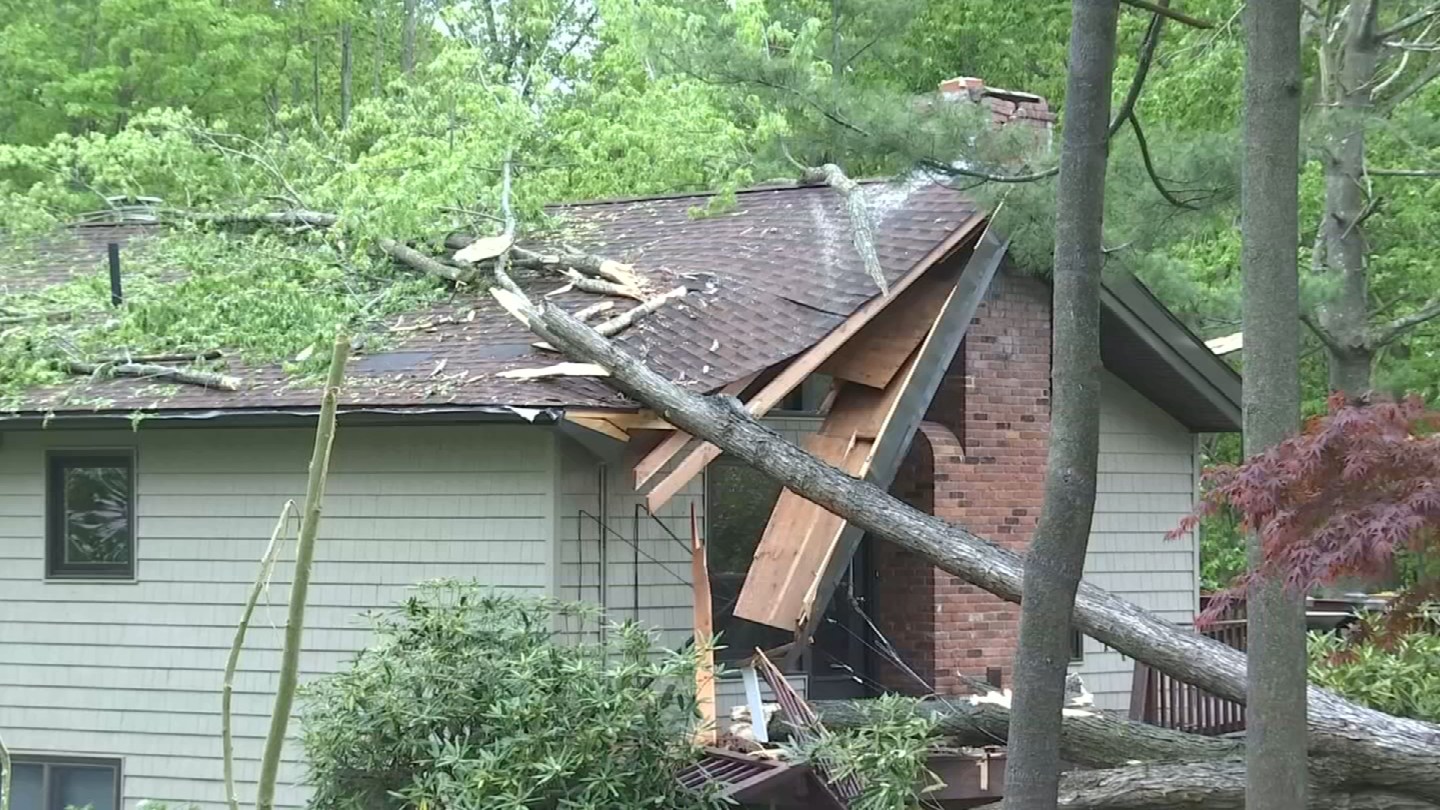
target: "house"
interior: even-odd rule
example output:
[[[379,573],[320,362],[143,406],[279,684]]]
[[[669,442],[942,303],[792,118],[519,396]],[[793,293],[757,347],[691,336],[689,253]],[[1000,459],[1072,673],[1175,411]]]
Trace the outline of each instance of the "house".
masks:
[[[304,675],[335,671],[370,638],[361,613],[395,604],[417,580],[469,577],[499,589],[600,603],[616,619],[635,618],[657,629],[664,645],[679,646],[691,636],[690,516],[703,521],[719,624],[733,656],[813,629],[814,643],[792,659],[794,683],[815,697],[853,696],[889,689],[959,691],[959,675],[1010,674],[1018,612],[887,544],[869,540],[723,456],[716,459],[595,377],[513,380],[497,373],[555,362],[492,301],[461,298],[409,316],[390,348],[355,360],[345,388],[308,615]],[[141,800],[220,806],[219,683],[235,623],[282,502],[302,496],[318,394],[273,366],[234,360],[227,371],[246,382],[236,393],[126,379],[86,379],[36,395],[0,420],[0,731],[17,756],[15,810],[134,807]],[[764,411],[765,424],[942,517],[1017,550],[1032,536],[1041,502],[1049,413],[1049,288],[1004,260],[1004,244],[961,193],[923,180],[869,186],[878,256],[892,292],[880,297],[850,243],[844,201],[829,187],[774,187],[741,192],[732,211],[693,218],[700,194],[557,207],[581,248],[628,261],[661,286],[691,290],[615,338],[658,370],[697,391],[726,391]],[[1197,497],[1197,434],[1239,429],[1239,379],[1134,279],[1109,280],[1104,291],[1101,476],[1086,578],[1180,623],[1198,606],[1198,549],[1194,538],[1163,539]],[[238,778],[245,796],[256,778],[278,662],[288,573],[282,565],[253,623],[234,688]],[[3,273],[11,293],[101,271],[107,244],[164,236],[159,225],[114,223],[75,228],[44,243],[41,262]],[[1077,635],[1074,664],[1104,709],[1127,705],[1131,664],[1116,653]],[[303,804],[302,771],[292,752],[282,773],[281,805]],[[573,291],[549,299],[575,310],[595,299]],[[739,682],[723,681],[722,704],[742,700]]]

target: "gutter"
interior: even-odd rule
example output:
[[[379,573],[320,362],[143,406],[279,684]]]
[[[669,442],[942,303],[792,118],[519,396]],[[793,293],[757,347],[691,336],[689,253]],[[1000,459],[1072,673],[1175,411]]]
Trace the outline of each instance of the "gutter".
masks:
[[[123,426],[132,429],[153,424],[160,427],[282,427],[307,425],[318,417],[319,406],[286,408],[213,409],[154,411],[136,410],[93,412],[25,412],[0,415],[0,430],[77,429],[112,429]],[[485,405],[479,406],[396,407],[365,406],[341,407],[336,419],[342,424],[378,426],[425,424],[518,423],[553,425],[563,420],[564,407],[529,408],[516,406]]]

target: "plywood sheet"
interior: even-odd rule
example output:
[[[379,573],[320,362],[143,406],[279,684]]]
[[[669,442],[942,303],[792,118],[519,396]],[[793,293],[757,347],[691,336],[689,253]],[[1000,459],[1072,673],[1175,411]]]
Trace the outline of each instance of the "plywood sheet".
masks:
[[[877,389],[883,389],[893,380],[906,360],[925,339],[955,285],[959,262],[935,270],[918,280],[828,358],[817,370],[839,379],[861,384]]]

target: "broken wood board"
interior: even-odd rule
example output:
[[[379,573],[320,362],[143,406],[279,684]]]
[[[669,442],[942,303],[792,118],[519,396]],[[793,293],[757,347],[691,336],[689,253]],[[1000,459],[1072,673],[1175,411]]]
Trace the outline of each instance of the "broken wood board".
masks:
[[[851,339],[847,341],[816,370],[843,380],[882,389],[890,383],[905,361],[924,340],[955,284],[959,268],[952,266],[937,269],[927,274],[897,297],[895,303],[886,308]]]
[[[607,419],[596,417],[589,417],[572,414],[567,412],[565,416],[566,421],[596,432],[619,441],[628,442],[631,436],[624,430]]]
[[[1008,245],[987,230],[932,321],[924,342],[915,349],[883,392],[851,382],[842,383],[830,413],[820,427],[820,434],[870,436],[874,443],[861,469],[845,471],[881,486],[888,487],[970,323]],[[816,524],[838,525],[834,531],[785,534],[767,527],[737,601],[735,616],[796,633],[797,643],[805,646],[817,627],[838,581],[864,534],[811,501],[804,501],[804,509],[792,506],[801,525]]]
[[[696,671],[696,687],[697,707],[700,718],[696,742],[702,746],[718,744],[718,720],[716,712],[716,686],[714,680],[714,637],[712,604],[705,542],[701,534],[695,504],[691,502],[690,519],[692,558],[693,608],[694,639],[699,656]]]
[[[763,416],[799,385],[846,342],[870,322],[929,270],[972,237],[986,221],[984,217],[977,215],[964,223],[896,282],[888,296],[878,296],[867,301],[848,318],[808,350],[800,354],[746,403],[746,411],[755,418]],[[702,443],[683,458],[672,472],[658,483],[647,495],[647,507],[655,513],[722,452],[711,443]],[[644,485],[637,477],[637,488]]]
[[[751,567],[738,598],[734,615],[748,620],[798,633],[813,609],[816,573],[826,569],[847,522],[825,509],[785,489],[775,507],[758,544]],[[919,354],[917,349],[902,365],[902,371],[883,392],[851,382],[841,383],[833,406],[817,433],[807,437],[802,446],[816,456],[858,478],[868,473],[875,443],[892,413]]]
[[[528,368],[514,369],[500,372],[496,375],[501,378],[523,380],[539,379],[553,377],[609,377],[609,372],[598,364],[566,362],[540,368]]]
[[[785,488],[779,497],[755,552],[754,559],[733,612],[738,617],[795,632],[799,629],[801,609],[799,602],[809,590],[808,583],[814,572],[822,569],[845,524],[844,520]],[[851,437],[829,436],[817,433],[806,437],[803,448],[818,458],[852,475],[861,475],[873,448],[873,441]],[[797,589],[796,583],[804,583],[806,587]]]

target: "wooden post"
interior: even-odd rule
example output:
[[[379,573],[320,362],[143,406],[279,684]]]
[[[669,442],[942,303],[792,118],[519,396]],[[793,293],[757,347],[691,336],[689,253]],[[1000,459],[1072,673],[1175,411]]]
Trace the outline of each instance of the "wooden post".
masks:
[[[700,530],[694,503],[689,510],[692,539],[692,575],[694,598],[694,635],[698,658],[696,676],[696,693],[700,717],[697,741],[700,745],[713,745],[717,742],[718,730],[715,701],[713,633],[713,618],[706,549]]]

